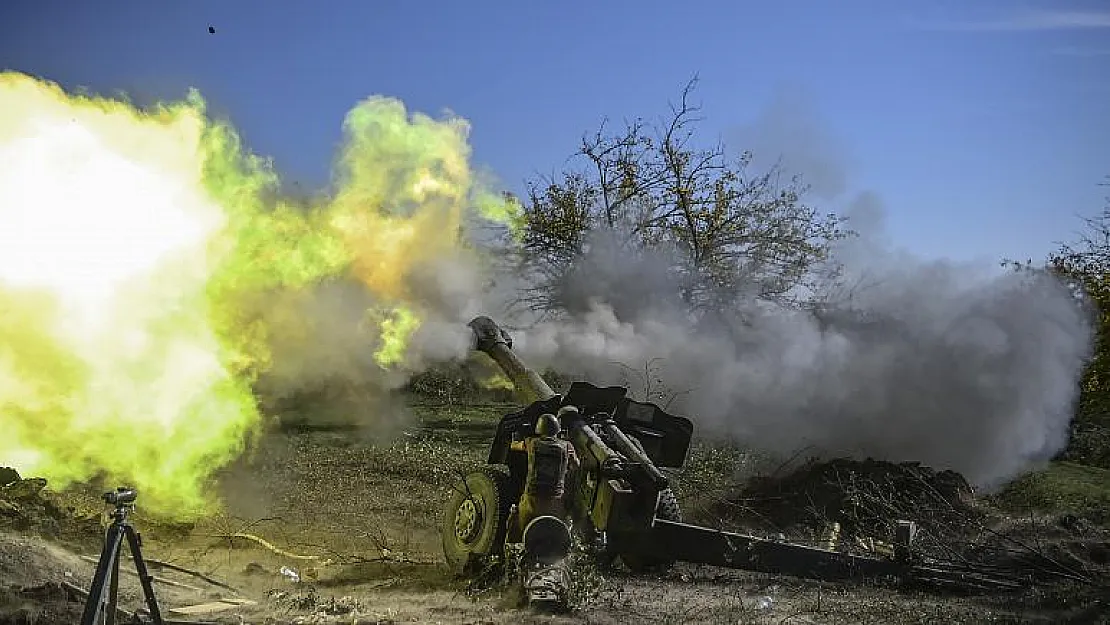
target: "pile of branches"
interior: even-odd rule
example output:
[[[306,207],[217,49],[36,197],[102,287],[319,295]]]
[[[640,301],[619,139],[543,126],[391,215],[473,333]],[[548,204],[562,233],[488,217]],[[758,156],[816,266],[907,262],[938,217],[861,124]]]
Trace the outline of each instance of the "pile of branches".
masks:
[[[41,584],[21,587],[12,585],[0,586],[0,625],[36,625],[42,623],[78,623],[83,611],[83,598],[75,594],[72,586],[67,587],[66,583],[48,582]]]
[[[47,489],[47,480],[38,477],[23,478],[13,469],[0,466],[0,530],[12,530],[26,534],[33,534],[65,542],[84,545],[102,539],[103,529],[99,515],[78,513],[74,508],[63,505],[56,495]]]
[[[940,579],[962,579],[963,589],[1018,587],[1031,583],[1066,582],[1107,589],[1110,582],[1110,534],[1082,525],[1081,520],[1063,518],[1053,522],[1011,519],[976,504],[973,489],[962,475],[952,471],[940,471],[915,463],[895,463],[872,460],[837,459],[825,462],[811,461],[785,476],[752,478],[732,500],[730,507],[739,513],[741,524],[820,545],[830,537],[829,528],[838,526],[836,551],[874,551],[874,544],[892,544],[898,520],[914,521],[919,529],[913,550],[937,571]]]
[[[791,535],[810,535],[822,533],[835,523],[839,525],[841,539],[868,538],[891,541],[897,520],[914,520],[925,533],[934,537],[953,537],[967,530],[970,522],[982,516],[973,499],[974,491],[964,477],[954,471],[937,471],[917,463],[894,463],[872,460],[837,459],[825,462],[811,461],[785,476],[752,478],[735,496],[730,507],[739,511],[743,521],[762,530]]]

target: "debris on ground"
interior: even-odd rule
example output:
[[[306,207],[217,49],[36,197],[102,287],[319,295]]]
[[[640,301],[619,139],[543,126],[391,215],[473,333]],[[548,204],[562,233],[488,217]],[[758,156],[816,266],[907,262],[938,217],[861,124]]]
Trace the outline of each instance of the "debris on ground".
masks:
[[[81,513],[71,506],[65,506],[57,496],[47,488],[47,480],[35,477],[23,478],[13,469],[4,466],[0,471],[0,530],[11,530],[57,540],[68,543],[86,545],[93,541],[101,541],[104,532],[100,514]]]
[[[167,613],[171,616],[192,617],[202,615],[209,615],[236,609],[243,606],[256,605],[257,602],[245,599],[230,599],[227,598],[214,601],[167,609]]]
[[[1026,577],[1040,579],[1060,579],[1093,583],[1110,588],[1110,529],[1087,525],[1074,525],[1067,514],[1058,517],[1006,519],[986,529],[959,550],[959,558],[972,562],[989,562],[995,566],[1024,571]]]
[[[324,598],[313,588],[301,593],[292,593],[272,589],[267,595],[274,605],[280,606],[290,611],[306,613],[295,619],[294,623],[326,623],[377,622],[378,619],[372,618],[366,607],[358,600],[350,596]],[[358,620],[359,616],[368,618]],[[334,617],[343,617],[339,621]]]
[[[751,479],[732,500],[729,516],[764,531],[809,537],[815,542],[836,538],[854,545],[862,541],[888,541],[893,540],[896,522],[905,519],[914,520],[924,532],[933,536],[949,536],[966,531],[983,514],[974,501],[974,491],[965,478],[953,471],[938,471],[917,463],[895,463],[873,460],[837,459],[825,462],[810,462],[784,476],[760,477]],[[829,537],[830,528],[839,536]]]
[[[286,566],[282,566],[279,573],[290,581],[294,583],[300,583],[300,577],[298,573],[294,570]]]
[[[1076,583],[1085,588],[1107,588],[1110,583],[1110,530],[1094,526],[1068,514],[1054,519],[1007,517],[977,502],[973,488],[958,472],[936,470],[917,463],[897,463],[868,460],[838,459],[824,462],[809,462],[785,476],[752,478],[732,499],[728,512],[731,518],[755,530],[788,535],[794,540],[809,542],[820,548],[841,551],[868,551],[886,556],[900,520],[913,520],[919,528],[914,551],[940,566],[982,575],[997,575],[1013,580],[1015,588],[1030,583]]]
[[[61,582],[47,582],[30,586],[16,586],[0,587],[0,625],[35,625],[45,623],[76,623],[81,619],[84,601],[75,595]]]

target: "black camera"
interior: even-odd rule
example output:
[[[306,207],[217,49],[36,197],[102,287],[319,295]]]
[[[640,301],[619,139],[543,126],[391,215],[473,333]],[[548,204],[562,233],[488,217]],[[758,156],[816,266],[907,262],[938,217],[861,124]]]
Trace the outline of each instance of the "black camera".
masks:
[[[102,496],[104,501],[111,505],[120,506],[128,505],[134,503],[137,497],[137,491],[131,488],[119,487],[114,491],[106,493]]]

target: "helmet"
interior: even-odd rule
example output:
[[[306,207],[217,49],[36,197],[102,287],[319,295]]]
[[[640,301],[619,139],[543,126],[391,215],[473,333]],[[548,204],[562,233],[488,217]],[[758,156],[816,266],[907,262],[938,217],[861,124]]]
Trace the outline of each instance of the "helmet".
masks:
[[[576,406],[572,405],[567,405],[562,407],[557,411],[557,415],[561,422],[564,416],[569,414],[572,419],[579,416],[579,410]]]
[[[546,436],[555,437],[561,432],[561,425],[558,419],[553,415],[549,413],[541,415],[537,421],[535,428],[537,436]]]

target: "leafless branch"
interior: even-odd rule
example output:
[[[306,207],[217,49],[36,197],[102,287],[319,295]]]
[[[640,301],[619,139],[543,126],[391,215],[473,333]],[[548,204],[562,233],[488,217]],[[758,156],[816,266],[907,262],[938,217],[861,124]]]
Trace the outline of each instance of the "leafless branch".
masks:
[[[701,107],[691,100],[698,81],[697,75],[684,86],[677,101],[669,103],[669,115],[651,126],[639,119],[626,121],[623,129],[611,133],[606,119],[597,131],[583,135],[577,155],[587,164],[583,171],[570,170],[530,185],[524,242],[515,259],[533,284],[520,298],[523,305],[534,312],[554,311],[564,303],[558,292],[562,281],[581,259],[591,232],[604,228],[629,250],[652,250],[662,245],[678,247],[684,257],[673,269],[678,296],[695,311],[708,311],[728,304],[729,298],[755,290],[762,297],[784,301],[815,277],[811,276],[818,265],[829,266],[829,243],[854,234],[843,227],[844,219],[824,214],[800,201],[807,188],[795,177],[785,177],[780,163],[760,175],[749,175],[750,152],[732,162],[719,141],[702,150],[696,146],[695,128],[701,120]]]

